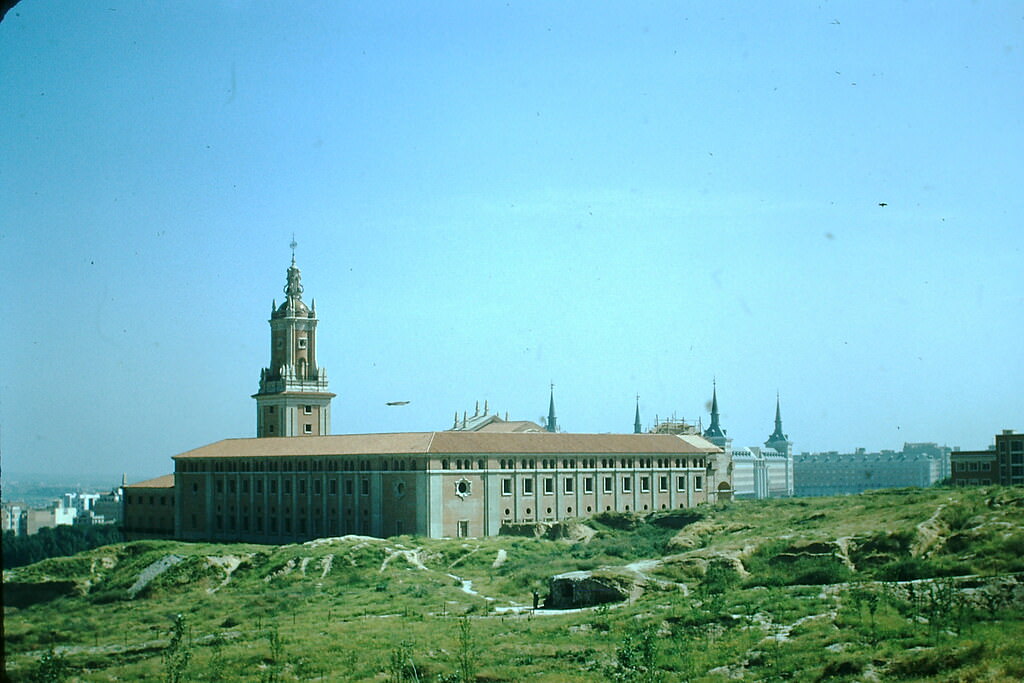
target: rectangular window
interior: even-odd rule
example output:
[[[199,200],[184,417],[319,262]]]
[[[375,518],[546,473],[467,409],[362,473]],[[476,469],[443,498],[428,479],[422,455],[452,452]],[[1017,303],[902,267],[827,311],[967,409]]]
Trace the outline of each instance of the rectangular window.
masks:
[[[527,478],[528,479],[523,479],[522,483],[523,495],[533,495],[533,479]]]
[[[304,431],[304,433],[309,434],[313,433],[312,432],[312,425],[309,423],[305,423],[303,427]]]
[[[990,471],[991,469],[991,463],[989,462],[985,462],[983,463],[982,464],[982,471]]]
[[[641,492],[646,493],[650,491],[650,478],[646,476],[642,476],[640,479],[640,486]]]
[[[574,480],[571,478],[565,478],[563,483],[563,487],[564,493],[568,494],[572,494],[574,489]]]
[[[363,477],[360,482],[361,495],[365,496],[369,495],[369,480]]]
[[[291,480],[289,479],[284,480],[282,485],[283,487],[283,494],[287,495],[291,493]]]
[[[304,413],[304,414],[308,415],[312,414],[312,406],[310,405],[304,405],[303,409]]]
[[[314,495],[321,495],[321,485],[322,487],[321,481],[318,479],[313,481],[313,491]]]
[[[554,492],[554,480],[550,477],[543,478],[544,495],[552,495]]]
[[[258,478],[255,482],[255,492],[258,494],[262,494],[263,490],[263,480],[259,479]]]
[[[336,495],[338,491],[337,480],[333,479],[329,481],[329,495]]]
[[[632,484],[631,477],[626,476],[622,478],[622,491],[626,493],[631,492],[631,488]]]
[[[269,481],[269,493],[272,494],[276,494],[277,490],[277,480],[273,479]]]
[[[668,491],[669,485],[669,478],[666,476],[659,476],[659,491],[664,492]]]
[[[223,481],[221,480],[217,480],[216,485],[216,492],[219,494],[223,493]],[[152,500],[151,498],[151,502],[152,504]]]
[[[236,493],[236,480],[233,479],[229,481],[229,492],[233,494]]]
[[[585,477],[583,481],[583,488],[585,494],[593,494],[593,477]]]
[[[686,491],[686,480],[685,476],[677,476],[677,491]]]
[[[350,479],[346,479],[344,485],[345,495],[349,495],[349,496],[353,495],[353,481]]]
[[[503,478],[501,481],[501,495],[512,495],[512,478]]]
[[[458,537],[465,538],[469,536],[469,524],[468,520],[460,520],[458,523]]]
[[[702,477],[700,476],[695,476],[694,479],[694,490],[698,490],[696,491],[702,490]]]
[[[611,494],[613,491],[613,481],[612,477],[604,477],[603,482],[603,493],[607,494]]]
[[[249,481],[248,479],[244,479],[241,483],[241,489],[243,494],[247,494],[249,491]]]
[[[298,485],[298,493],[301,494],[305,494],[306,490],[306,480],[299,480]]]
[[[270,414],[274,414],[275,410],[275,406],[272,405],[268,407],[268,413]]]

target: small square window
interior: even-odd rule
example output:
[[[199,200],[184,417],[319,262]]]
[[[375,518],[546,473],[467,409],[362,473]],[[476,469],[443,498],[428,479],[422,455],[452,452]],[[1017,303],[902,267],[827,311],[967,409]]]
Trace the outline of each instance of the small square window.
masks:
[[[305,423],[304,426],[304,433],[309,434],[313,433],[312,432],[312,424],[310,423]]]
[[[310,405],[304,405],[303,409],[304,413],[304,414],[308,415],[312,414],[312,406]]]
[[[303,337],[300,337],[297,341],[299,349],[303,349],[307,348],[307,338]]]

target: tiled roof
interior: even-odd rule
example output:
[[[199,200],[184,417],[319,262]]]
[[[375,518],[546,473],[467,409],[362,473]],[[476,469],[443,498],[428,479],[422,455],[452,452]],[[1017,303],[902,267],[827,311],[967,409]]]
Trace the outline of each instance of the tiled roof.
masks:
[[[128,484],[127,487],[136,488],[172,488],[174,485],[174,474],[167,474],[159,477],[132,484]]]
[[[176,455],[175,459],[194,458],[306,456],[396,454],[595,454],[605,453],[653,455],[662,454],[692,455],[721,452],[714,445],[700,437],[659,434],[589,434],[534,432],[518,433],[442,431],[438,432],[337,435],[330,436],[227,439]]]

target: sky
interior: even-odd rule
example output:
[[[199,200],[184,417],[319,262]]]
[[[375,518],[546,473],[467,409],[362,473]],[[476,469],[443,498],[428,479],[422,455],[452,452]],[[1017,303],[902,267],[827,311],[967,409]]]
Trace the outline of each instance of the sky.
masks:
[[[984,449],[1000,429],[1024,429],[1024,317],[1024,13],[1019,2],[558,2],[144,2],[62,3],[22,0],[0,22],[0,378],[0,458],[5,478],[24,473],[84,474],[136,481],[171,471],[170,456],[224,438],[254,436],[259,372],[269,362],[271,301],[281,302],[293,235],[307,301],[317,300],[319,361],[331,380],[333,433],[441,430],[477,402],[515,420],[546,415],[552,382],[559,423],[567,432],[631,432],[637,398],[645,427],[669,416],[706,423],[715,382],[724,426],[736,446],[761,445],[772,430],[777,395],[794,452],[900,449],[906,441]]]

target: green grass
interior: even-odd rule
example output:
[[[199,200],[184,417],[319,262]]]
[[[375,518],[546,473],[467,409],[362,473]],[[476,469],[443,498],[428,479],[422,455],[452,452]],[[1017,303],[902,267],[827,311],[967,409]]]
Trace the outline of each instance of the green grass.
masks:
[[[197,681],[398,680],[415,675],[422,681],[454,681],[468,661],[477,681],[591,681],[598,680],[725,681],[738,675],[747,680],[1020,680],[1024,674],[1018,651],[1024,623],[1017,572],[1024,572],[1024,491],[992,488],[975,490],[913,489],[825,499],[749,501],[670,514],[601,516],[589,523],[596,532],[588,543],[516,537],[436,540],[407,536],[383,540],[347,539],[321,545],[193,544],[159,541],[118,544],[5,572],[5,581],[34,585],[54,581],[75,582],[72,594],[20,608],[5,607],[7,667],[15,681],[67,667],[77,681],[162,680],[169,665],[166,653],[177,614],[184,616],[188,679]],[[571,570],[614,567],[649,558],[662,558],[643,594],[636,601],[564,614],[499,614],[495,608],[529,604],[534,587],[546,592],[548,577]],[[183,558],[130,600],[129,591],[143,570],[170,553]],[[240,561],[227,584],[222,561],[230,556]],[[479,596],[463,591],[460,579],[469,579]],[[495,567],[500,550],[508,559]]]

